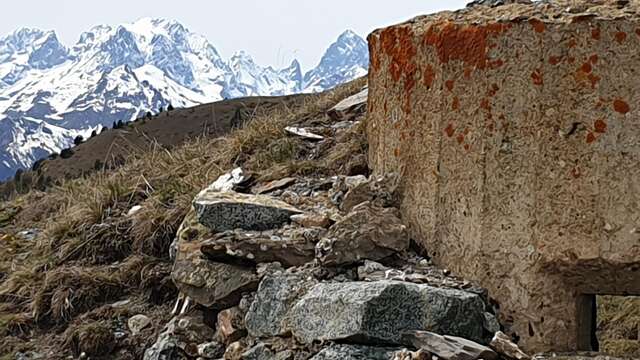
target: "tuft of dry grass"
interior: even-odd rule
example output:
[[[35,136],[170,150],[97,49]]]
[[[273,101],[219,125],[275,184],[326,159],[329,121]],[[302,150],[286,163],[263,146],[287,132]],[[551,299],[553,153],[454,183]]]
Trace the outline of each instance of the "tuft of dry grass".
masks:
[[[598,296],[598,336],[601,350],[614,356],[627,356],[640,357],[640,297],[636,296]]]
[[[304,141],[288,135],[283,129],[288,125],[327,123],[326,111],[342,99],[359,91],[367,83],[364,78],[325,93],[306,97],[301,105],[294,108],[276,107],[263,114],[259,114],[226,137],[216,138],[199,138],[169,150],[160,146],[152,146],[147,152],[135,152],[120,168],[94,173],[84,178],[65,180],[45,192],[33,191],[0,206],[0,308],[24,316],[0,320],[0,333],[21,335],[26,330],[44,338],[66,329],[64,345],[75,353],[111,350],[102,347],[107,336],[100,335],[104,318],[97,317],[86,329],[75,325],[79,319],[106,304],[125,298],[137,297],[155,306],[164,306],[175,297],[175,289],[169,275],[168,247],[188,210],[195,194],[223,173],[239,165],[261,178],[275,175],[278,170],[281,176],[318,173],[339,173],[355,152],[361,152],[365,144],[362,128],[358,127],[344,139],[338,139],[319,154],[312,154]],[[17,241],[9,234],[28,228],[41,229],[39,235],[32,242]],[[127,214],[133,206],[141,206],[141,210],[131,216]]]

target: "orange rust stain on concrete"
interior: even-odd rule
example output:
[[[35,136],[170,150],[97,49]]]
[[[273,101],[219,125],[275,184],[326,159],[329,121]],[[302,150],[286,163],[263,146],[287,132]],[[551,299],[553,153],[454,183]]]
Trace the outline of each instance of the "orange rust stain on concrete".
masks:
[[[459,99],[457,96],[453,98],[452,105],[452,109],[453,111],[457,111],[460,107],[460,104]]]
[[[621,99],[615,99],[613,103],[613,107],[615,111],[619,113],[624,114],[628,113],[630,110],[628,103]]]
[[[590,131],[587,135],[586,140],[587,143],[591,143],[595,141],[596,140],[596,136],[591,132]]]
[[[601,32],[599,27],[597,27],[592,29],[591,35],[594,40],[600,40],[601,36]]]
[[[599,119],[594,122],[594,128],[595,132],[600,133],[605,133],[607,129],[607,125],[605,121],[601,119]]]
[[[543,77],[541,72],[540,69],[536,69],[532,72],[531,76],[533,83],[538,86],[543,85]]]
[[[449,81],[448,79],[445,83],[446,88],[450,91],[453,91],[454,86],[455,82],[455,80],[451,79]]]
[[[590,81],[592,89],[594,89],[597,83],[601,80],[600,76],[598,76],[594,74],[589,74],[587,77],[588,80]]]
[[[389,57],[389,71],[393,80],[397,82],[403,78],[404,80],[404,92],[405,100],[403,110],[406,114],[410,114],[411,110],[411,96],[416,82],[415,78],[417,70],[416,57],[417,51],[413,41],[413,31],[408,27],[393,27],[383,30],[380,35],[382,51]]]
[[[621,44],[625,41],[627,37],[627,33],[626,32],[618,31],[620,32],[616,32],[614,36],[617,42]]]
[[[452,138],[455,133],[455,129],[452,124],[449,124],[444,130],[447,136]]]
[[[488,91],[488,95],[491,97],[495,96],[496,94],[499,90],[500,89],[497,84],[493,83],[490,87]]]
[[[589,73],[591,73],[592,69],[591,63],[587,62],[585,62],[580,68],[581,71],[588,74]]]
[[[510,27],[508,25],[495,23],[484,26],[468,25],[462,26],[448,22],[444,22],[446,23],[433,25],[426,31],[423,41],[425,45],[433,46],[436,50],[441,63],[447,63],[454,60],[461,61],[473,68],[484,69],[488,66],[487,51],[489,47],[488,39],[505,31]]]
[[[533,28],[535,32],[539,33],[543,33],[545,30],[545,24],[541,21],[537,19],[533,18],[529,20],[529,22]]]
[[[560,63],[562,59],[562,57],[560,56],[550,56],[549,59],[549,63],[552,65],[556,65]]]
[[[594,55],[590,56],[589,60],[593,65],[597,64],[598,60],[598,55],[596,54],[592,54]]]
[[[430,88],[433,84],[435,77],[435,72],[432,65],[428,64],[425,69],[423,75],[423,79],[424,85]]]

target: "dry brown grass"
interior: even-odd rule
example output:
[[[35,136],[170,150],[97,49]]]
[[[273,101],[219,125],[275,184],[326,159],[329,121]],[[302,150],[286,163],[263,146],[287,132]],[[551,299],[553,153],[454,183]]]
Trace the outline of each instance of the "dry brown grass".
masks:
[[[598,296],[598,335],[601,350],[615,356],[626,356],[636,358],[640,358],[640,297],[602,296]]]
[[[46,192],[32,192],[3,205],[0,209],[20,209],[0,218],[0,235],[28,228],[44,229],[32,243],[17,245],[12,236],[8,241],[0,241],[0,313],[29,314],[29,317],[0,320],[0,335],[39,328],[43,337],[52,326],[64,328],[84,314],[105,304],[136,294],[152,304],[165,304],[175,296],[175,289],[169,277],[168,247],[189,207],[193,196],[217,177],[237,165],[257,174],[257,178],[272,176],[276,170],[283,175],[318,173],[338,173],[356,150],[361,151],[365,145],[361,128],[326,149],[326,154],[310,159],[309,150],[303,141],[286,135],[283,128],[288,125],[326,121],[326,111],[342,99],[360,90],[367,80],[361,79],[329,92],[307,97],[301,106],[294,108],[279,107],[267,114],[258,116],[226,137],[214,139],[199,138],[168,151],[158,146],[145,153],[133,155],[124,166],[109,172],[97,172],[85,178],[64,181]],[[80,328],[67,330],[65,344],[74,350],[101,350],[102,337],[93,338]],[[132,217],[126,214],[135,204],[143,208]],[[106,324],[98,317],[93,325],[100,327]]]

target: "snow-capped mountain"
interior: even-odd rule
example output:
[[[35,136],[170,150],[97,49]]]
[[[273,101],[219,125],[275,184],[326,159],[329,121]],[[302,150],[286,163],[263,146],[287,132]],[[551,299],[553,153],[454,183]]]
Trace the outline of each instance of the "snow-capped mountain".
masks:
[[[111,125],[117,120],[130,121],[149,111],[156,112],[171,104],[175,107],[186,107],[227,98],[249,96],[282,95],[303,92],[323,91],[367,73],[368,53],[365,41],[353,32],[346,31],[330,46],[317,67],[303,75],[299,61],[295,60],[288,67],[281,69],[259,66],[246,52],[240,51],[226,61],[204,37],[191,32],[178,22],[169,20],[145,18],[134,23],[115,26],[99,25],[80,35],[79,41],[71,47],[64,46],[53,31],[22,29],[0,39],[0,181],[9,177],[19,168],[27,168],[38,159],[70,146],[75,136],[89,133],[94,129]]]

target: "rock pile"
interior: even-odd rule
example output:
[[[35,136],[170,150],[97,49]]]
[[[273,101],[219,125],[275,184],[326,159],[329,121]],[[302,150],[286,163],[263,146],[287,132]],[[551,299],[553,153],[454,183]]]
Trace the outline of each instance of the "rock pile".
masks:
[[[368,178],[362,174],[324,178],[305,177],[281,179],[265,183],[256,182],[241,169],[235,169],[198,194],[174,241],[171,253],[175,260],[172,277],[182,295],[174,310],[175,317],[145,354],[145,360],[192,359],[262,360],[343,359],[417,360],[422,359],[496,359],[499,355],[488,345],[500,329],[484,290],[435,267],[411,249],[411,241],[394,205],[395,177]],[[356,123],[348,111],[362,112],[362,94],[358,94],[331,113],[337,118],[345,120],[344,128]],[[315,146],[322,146],[318,139],[309,137],[307,131],[293,132]],[[502,342],[499,349],[516,350]]]

